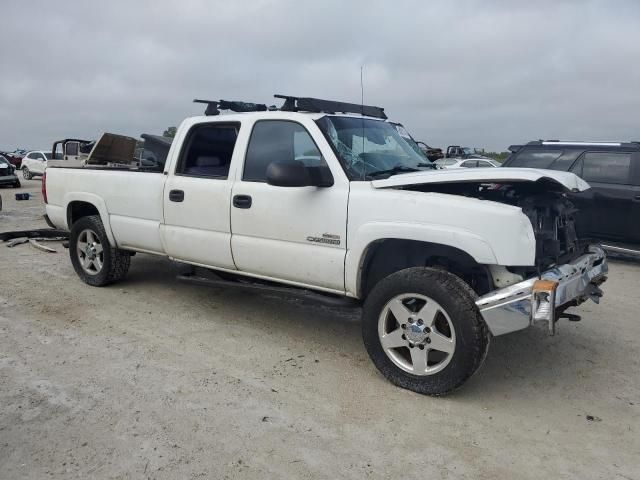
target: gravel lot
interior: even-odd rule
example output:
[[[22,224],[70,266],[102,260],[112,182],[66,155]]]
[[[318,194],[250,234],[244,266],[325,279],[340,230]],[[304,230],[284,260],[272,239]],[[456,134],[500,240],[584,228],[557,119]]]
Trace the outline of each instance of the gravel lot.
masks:
[[[61,244],[53,244],[59,253],[44,253],[24,244],[10,249],[0,243],[0,477],[5,478],[361,478],[521,478],[640,479],[640,265],[613,262],[602,305],[586,304],[579,308],[584,320],[578,323],[561,322],[558,336],[548,338],[542,326],[493,340],[484,368],[461,390],[443,399],[424,397],[392,386],[374,369],[361,343],[358,311],[322,308],[279,297],[184,285],[174,279],[180,267],[164,259],[138,254],[125,282],[106,288],[93,288],[79,282]],[[30,201],[15,202],[12,189],[0,189],[5,205],[0,214],[0,232],[43,225],[39,181],[23,181],[23,190],[36,194]]]

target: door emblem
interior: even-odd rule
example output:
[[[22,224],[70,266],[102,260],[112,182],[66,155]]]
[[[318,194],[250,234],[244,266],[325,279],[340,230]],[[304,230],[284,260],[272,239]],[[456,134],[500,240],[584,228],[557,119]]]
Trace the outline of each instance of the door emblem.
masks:
[[[322,237],[309,236],[305,239],[310,242],[327,244],[334,245],[341,245],[340,235],[329,234],[325,233],[326,234],[322,234]]]

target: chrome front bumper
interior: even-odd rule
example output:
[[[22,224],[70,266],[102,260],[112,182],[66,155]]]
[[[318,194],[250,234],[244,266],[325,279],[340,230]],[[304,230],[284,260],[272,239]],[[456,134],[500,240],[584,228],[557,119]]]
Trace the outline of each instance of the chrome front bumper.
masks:
[[[555,267],[543,273],[540,278],[532,278],[489,293],[479,298],[476,303],[491,333],[496,336],[527,328],[535,322],[541,320],[548,321],[550,334],[554,335],[557,312],[564,307],[580,304],[590,298],[597,303],[603,292],[597,286],[606,280],[608,269],[605,253],[600,247],[591,246],[588,253],[569,263]]]

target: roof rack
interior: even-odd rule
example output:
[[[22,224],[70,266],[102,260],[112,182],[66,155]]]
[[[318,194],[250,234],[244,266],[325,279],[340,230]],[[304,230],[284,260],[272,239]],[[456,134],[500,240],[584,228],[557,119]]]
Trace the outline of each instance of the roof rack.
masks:
[[[283,99],[286,101],[280,109],[282,111],[298,112],[299,111],[323,113],[353,113],[376,118],[384,119],[388,119],[382,107],[348,103],[336,101],[318,99],[309,97],[300,97],[276,94],[274,97]]]
[[[548,140],[541,141],[542,145],[575,145],[598,146],[621,146],[621,142],[609,142],[603,141],[605,142],[572,141]]]
[[[268,107],[264,104],[261,104],[238,101],[214,100],[210,100],[194,99],[193,102],[206,104],[205,115],[210,116],[220,115],[220,110],[229,110],[235,112],[246,112],[267,111]]]

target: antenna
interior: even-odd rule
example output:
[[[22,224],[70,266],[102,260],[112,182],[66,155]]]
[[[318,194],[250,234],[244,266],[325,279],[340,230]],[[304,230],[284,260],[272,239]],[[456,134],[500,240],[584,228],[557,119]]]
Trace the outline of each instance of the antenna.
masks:
[[[362,113],[360,114],[364,115],[364,96],[363,77],[363,73],[364,65],[361,65],[360,72],[360,77],[361,95],[361,99]]]
[[[364,181],[366,177],[365,173],[366,167],[366,162],[364,161],[365,145],[365,138],[364,115],[364,90],[363,75],[364,65],[361,65],[360,72],[361,97],[361,118],[362,140],[362,166],[363,164],[362,172],[362,180]]]

